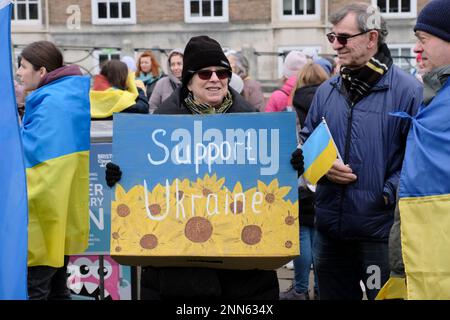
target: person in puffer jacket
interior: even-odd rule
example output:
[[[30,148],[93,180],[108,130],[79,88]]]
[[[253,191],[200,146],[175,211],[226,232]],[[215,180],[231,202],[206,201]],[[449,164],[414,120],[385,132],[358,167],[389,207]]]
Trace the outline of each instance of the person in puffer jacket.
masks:
[[[337,159],[326,175],[318,182],[315,197],[315,226],[317,230],[313,251],[321,299],[345,299],[360,300],[364,297],[360,282],[364,283],[367,299],[374,299],[389,276],[388,247],[389,231],[393,223],[396,194],[405,149],[406,139],[410,124],[409,120],[391,116],[391,112],[402,111],[412,115],[416,113],[422,98],[421,84],[413,77],[394,65],[389,50],[384,42],[387,33],[386,24],[382,17],[378,26],[370,19],[372,11],[368,4],[349,4],[331,16],[332,30],[327,37],[333,48],[337,52],[340,74],[323,83],[317,90],[301,133],[302,141],[306,140],[324,117],[342,159]]]

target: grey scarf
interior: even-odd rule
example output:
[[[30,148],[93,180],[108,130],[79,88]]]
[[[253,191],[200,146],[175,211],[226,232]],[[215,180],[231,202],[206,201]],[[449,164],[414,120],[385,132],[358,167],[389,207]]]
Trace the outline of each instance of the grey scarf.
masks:
[[[423,81],[424,87],[423,92],[424,100],[424,104],[427,105],[431,102],[438,92],[447,81],[450,74],[450,65],[440,67],[436,68],[427,73],[423,77]]]

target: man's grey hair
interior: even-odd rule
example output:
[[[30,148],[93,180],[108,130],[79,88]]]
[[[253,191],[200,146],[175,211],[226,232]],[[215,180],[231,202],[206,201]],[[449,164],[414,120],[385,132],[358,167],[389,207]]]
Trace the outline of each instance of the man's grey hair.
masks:
[[[366,3],[352,3],[345,6],[338,11],[330,15],[329,21],[334,25],[338,24],[342,20],[350,13],[355,13],[357,20],[359,30],[362,32],[370,30],[378,30],[378,48],[384,43],[388,34],[387,25],[385,19],[381,15],[378,7],[373,6]]]
[[[236,73],[243,79],[245,79],[248,75],[249,67],[249,63],[246,57],[240,52],[232,52],[226,55],[229,56],[234,56],[236,59]]]

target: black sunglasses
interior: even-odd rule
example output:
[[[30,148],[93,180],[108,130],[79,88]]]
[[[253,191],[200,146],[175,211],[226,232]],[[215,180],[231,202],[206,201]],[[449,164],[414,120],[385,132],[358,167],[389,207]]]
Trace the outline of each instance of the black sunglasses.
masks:
[[[348,40],[349,39],[357,36],[362,35],[371,31],[373,30],[371,29],[370,29],[354,35],[337,35],[333,32],[331,32],[326,35],[329,42],[332,43],[337,39],[338,43],[345,46],[347,44]]]
[[[221,69],[219,70],[214,71],[210,70],[200,70],[196,72],[201,80],[209,80],[212,76],[213,73],[215,73],[218,79],[222,80],[230,77],[230,74],[228,70],[224,69]]]

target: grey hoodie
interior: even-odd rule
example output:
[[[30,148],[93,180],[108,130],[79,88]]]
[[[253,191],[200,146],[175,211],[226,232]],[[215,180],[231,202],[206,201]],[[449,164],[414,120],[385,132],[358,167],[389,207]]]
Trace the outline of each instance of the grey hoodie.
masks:
[[[168,65],[168,76],[160,79],[156,84],[152,94],[149,101],[150,109],[150,113],[153,113],[162,103],[165,100],[172,94],[177,87],[181,85],[181,80],[175,77],[172,73],[170,66],[170,60],[173,54],[179,54],[183,55],[183,49],[173,49],[169,54],[167,63]]]

